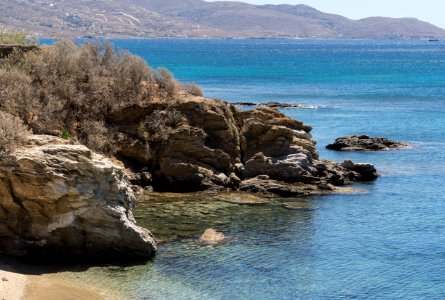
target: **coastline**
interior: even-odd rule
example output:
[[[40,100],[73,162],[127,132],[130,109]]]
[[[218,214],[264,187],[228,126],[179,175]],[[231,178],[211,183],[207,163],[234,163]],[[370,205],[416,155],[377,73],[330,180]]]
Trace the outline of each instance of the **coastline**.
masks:
[[[111,292],[109,293],[94,286],[81,283],[77,284],[73,282],[69,282],[62,273],[46,274],[26,274],[25,267],[32,273],[34,271],[32,266],[19,265],[7,263],[0,261],[0,300],[54,300],[65,299],[88,300],[93,300],[118,299],[118,298],[110,296]]]

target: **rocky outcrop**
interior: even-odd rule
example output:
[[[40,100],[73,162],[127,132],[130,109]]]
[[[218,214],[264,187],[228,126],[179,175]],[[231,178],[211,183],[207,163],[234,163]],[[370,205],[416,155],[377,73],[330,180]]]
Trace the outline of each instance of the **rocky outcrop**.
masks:
[[[0,159],[0,253],[19,256],[34,256],[65,259],[70,258],[89,258],[118,260],[122,258],[143,259],[151,258],[156,253],[156,244],[150,232],[136,225],[132,213],[135,197],[124,176],[123,169],[115,165],[108,159],[91,151],[82,145],[76,145],[62,139],[48,136],[32,136],[27,145]]]
[[[275,110],[266,108],[262,108],[251,111],[242,112],[244,123],[242,130],[243,142],[242,146],[243,152],[243,159],[245,166],[243,178],[251,178],[260,175],[266,175],[273,179],[278,180],[294,182],[300,181],[309,176],[315,170],[312,166],[314,159],[318,159],[318,154],[315,148],[315,142],[311,140],[311,128],[298,121],[294,120]]]
[[[407,146],[407,144],[402,142],[393,141],[386,138],[370,137],[367,135],[354,135],[345,137],[337,138],[334,143],[326,146],[327,149],[339,151],[380,151],[396,149],[402,148]]]
[[[270,193],[285,195],[305,195],[332,191],[332,185],[342,185],[355,180],[368,180],[377,178],[377,172],[360,167],[350,168],[331,162],[320,161],[315,142],[310,133],[312,128],[299,121],[292,119],[275,109],[264,107],[241,112],[232,105],[222,101],[210,100],[199,97],[186,97],[180,100],[169,103],[153,101],[134,106],[117,109],[112,113],[109,122],[120,129],[119,153],[133,170],[138,173],[147,171],[152,174],[152,184],[156,190],[177,191],[192,191],[212,189],[226,189]],[[152,123],[164,125],[153,130]],[[175,122],[167,122],[163,121],[174,117]],[[162,116],[158,120],[152,116]]]
[[[235,188],[239,181],[235,173],[236,165],[241,163],[240,137],[238,127],[242,121],[238,112],[233,106],[220,101],[193,98],[187,100],[169,103],[161,102],[150,102],[144,105],[120,109],[113,112],[110,121],[122,129],[121,134],[122,141],[118,153],[134,165],[137,170],[147,166],[153,175],[153,183],[159,190],[184,191],[231,187]],[[166,111],[166,117],[173,112],[179,112],[182,116],[181,121],[165,131],[163,141],[149,139],[156,133],[142,126],[144,119],[157,111]]]

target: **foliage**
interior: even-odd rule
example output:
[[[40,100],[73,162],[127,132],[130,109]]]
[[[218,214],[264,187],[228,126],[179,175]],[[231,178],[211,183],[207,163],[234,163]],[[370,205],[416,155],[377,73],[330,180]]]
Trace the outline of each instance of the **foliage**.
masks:
[[[69,133],[64,129],[63,129],[61,134],[60,137],[61,138],[67,140],[69,140],[71,137]]]
[[[162,67],[157,69],[157,71],[153,74],[153,78],[158,85],[161,90],[165,91],[167,95],[171,97],[172,96],[176,94],[179,89],[179,85],[177,81],[174,78],[173,74],[165,68],[163,67]]]
[[[144,119],[139,126],[139,135],[146,140],[150,142],[165,143],[168,139],[172,130],[180,126],[184,119],[184,116],[178,111],[171,106],[170,105],[167,109],[163,110],[156,110],[151,114]]]
[[[8,153],[14,150],[18,146],[25,142],[27,137],[30,133],[28,129],[19,118],[10,114],[0,111],[0,154]]]
[[[23,32],[5,29],[0,27],[0,45],[3,44],[3,45],[7,44],[22,45],[32,45],[36,44],[36,39]]]
[[[123,107],[142,104],[153,99],[169,103],[178,100],[179,84],[168,70],[163,67],[153,71],[141,58],[122,51],[117,51],[109,44],[102,44],[91,42],[78,47],[72,41],[62,41],[53,46],[41,46],[38,51],[11,54],[0,65],[0,111],[19,117],[36,134],[54,134],[54,132],[62,132],[61,137],[75,139],[97,151],[105,153],[114,153],[118,135],[117,130],[110,121],[113,111]],[[172,129],[179,125],[183,118],[182,114],[171,108],[154,112],[141,123],[142,137],[147,141],[166,141]],[[186,85],[188,90],[199,94],[199,87]]]
[[[199,86],[194,83],[184,83],[186,84],[182,84],[181,89],[189,94],[196,96],[198,96],[202,97],[203,95],[203,91]]]
[[[42,47],[40,51],[9,56],[0,67],[0,109],[14,115],[18,116],[37,133],[50,133],[64,129],[82,142],[91,145],[96,150],[112,149],[102,142],[94,143],[88,135],[87,124],[92,125],[96,132],[102,132],[101,126],[107,127],[105,123],[112,108],[124,104],[135,103],[151,96],[149,88],[153,82],[153,72],[142,59],[125,52],[116,52],[110,44],[101,45],[97,43],[89,43],[80,47],[67,40],[59,43],[54,47]]]

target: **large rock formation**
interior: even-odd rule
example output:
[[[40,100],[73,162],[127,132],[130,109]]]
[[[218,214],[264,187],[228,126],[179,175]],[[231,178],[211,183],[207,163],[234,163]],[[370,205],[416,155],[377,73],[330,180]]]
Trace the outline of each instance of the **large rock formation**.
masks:
[[[402,148],[407,146],[407,144],[402,142],[393,141],[386,138],[372,137],[367,136],[369,135],[352,135],[354,136],[349,136],[337,138],[334,143],[326,146],[327,149],[339,151],[380,151],[396,149]]]
[[[187,100],[169,103],[161,102],[150,102],[142,106],[135,106],[114,111],[110,121],[122,129],[119,153],[139,169],[146,167],[153,173],[155,187],[160,189],[180,191],[203,190],[210,188],[232,186],[238,184],[234,173],[237,164],[241,163],[240,137],[237,123],[241,121],[238,111],[232,106],[220,101],[197,98],[187,99]],[[172,114],[179,113],[182,119],[172,126],[171,124],[164,124],[169,130],[163,130],[163,139],[150,139],[160,133],[154,131],[144,125],[144,120],[151,115],[160,111],[165,113],[164,118],[168,119]],[[159,120],[149,120],[148,122],[159,122]]]
[[[46,136],[32,136],[28,145],[17,150],[11,154],[0,159],[0,252],[8,255],[69,258],[74,257],[118,260],[122,258],[145,259],[151,258],[156,253],[156,244],[150,232],[136,225],[131,211],[135,201],[135,197],[124,177],[123,169],[118,167],[108,159],[94,153],[87,148],[58,138]]]
[[[319,161],[318,154],[310,133],[311,127],[290,118],[272,108],[258,108],[254,110],[241,112],[232,105],[225,102],[197,97],[186,97],[182,100],[169,103],[153,101],[138,105],[116,109],[111,115],[109,122],[120,129],[119,153],[136,172],[149,171],[153,176],[154,187],[159,190],[180,191],[188,191],[210,189],[241,189],[247,191],[272,193],[291,196],[305,194],[323,193],[332,190],[332,185],[342,185],[353,180],[371,180],[377,177],[376,169],[371,165],[366,168],[345,166],[331,162]],[[174,122],[164,121],[174,118]],[[152,126],[159,123],[163,126]]]

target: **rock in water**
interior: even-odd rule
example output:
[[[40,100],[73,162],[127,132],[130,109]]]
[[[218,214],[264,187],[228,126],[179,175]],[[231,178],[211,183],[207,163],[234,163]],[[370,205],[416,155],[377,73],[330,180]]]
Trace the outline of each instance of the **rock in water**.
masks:
[[[118,152],[128,166],[139,166],[137,172],[149,172],[152,176],[152,181],[145,181],[158,191],[173,191],[180,192],[208,190],[234,190],[291,196],[321,194],[333,192],[332,185],[342,185],[365,178],[356,170],[347,169],[334,162],[320,161],[315,142],[312,138],[311,127],[299,121],[294,120],[273,108],[263,107],[247,111],[240,111],[228,103],[196,97],[186,98],[173,102],[167,103],[154,100],[136,105],[115,108],[110,115],[109,122],[119,130]],[[174,110],[182,117],[173,125],[166,126],[162,141],[151,139],[156,133],[144,122],[160,112],[166,116]],[[142,173],[132,180],[133,184],[142,184]]]
[[[198,244],[204,246],[213,246],[220,245],[220,244],[228,242],[229,239],[224,236],[224,234],[213,229],[207,229],[201,236],[198,241]]]
[[[407,143],[393,141],[386,138],[372,137],[365,135],[354,135],[345,137],[337,138],[334,143],[326,146],[327,149],[339,151],[380,151],[403,148],[407,146]]]
[[[84,146],[71,144],[67,141],[58,138],[46,136],[33,136],[28,145],[7,156],[0,158],[0,253],[18,256],[34,256],[64,259],[69,258],[93,258],[118,260],[122,258],[147,259],[153,257],[156,251],[156,244],[150,232],[136,225],[131,211],[136,200],[132,190],[125,179],[123,169],[115,165],[108,159],[93,152]]]

